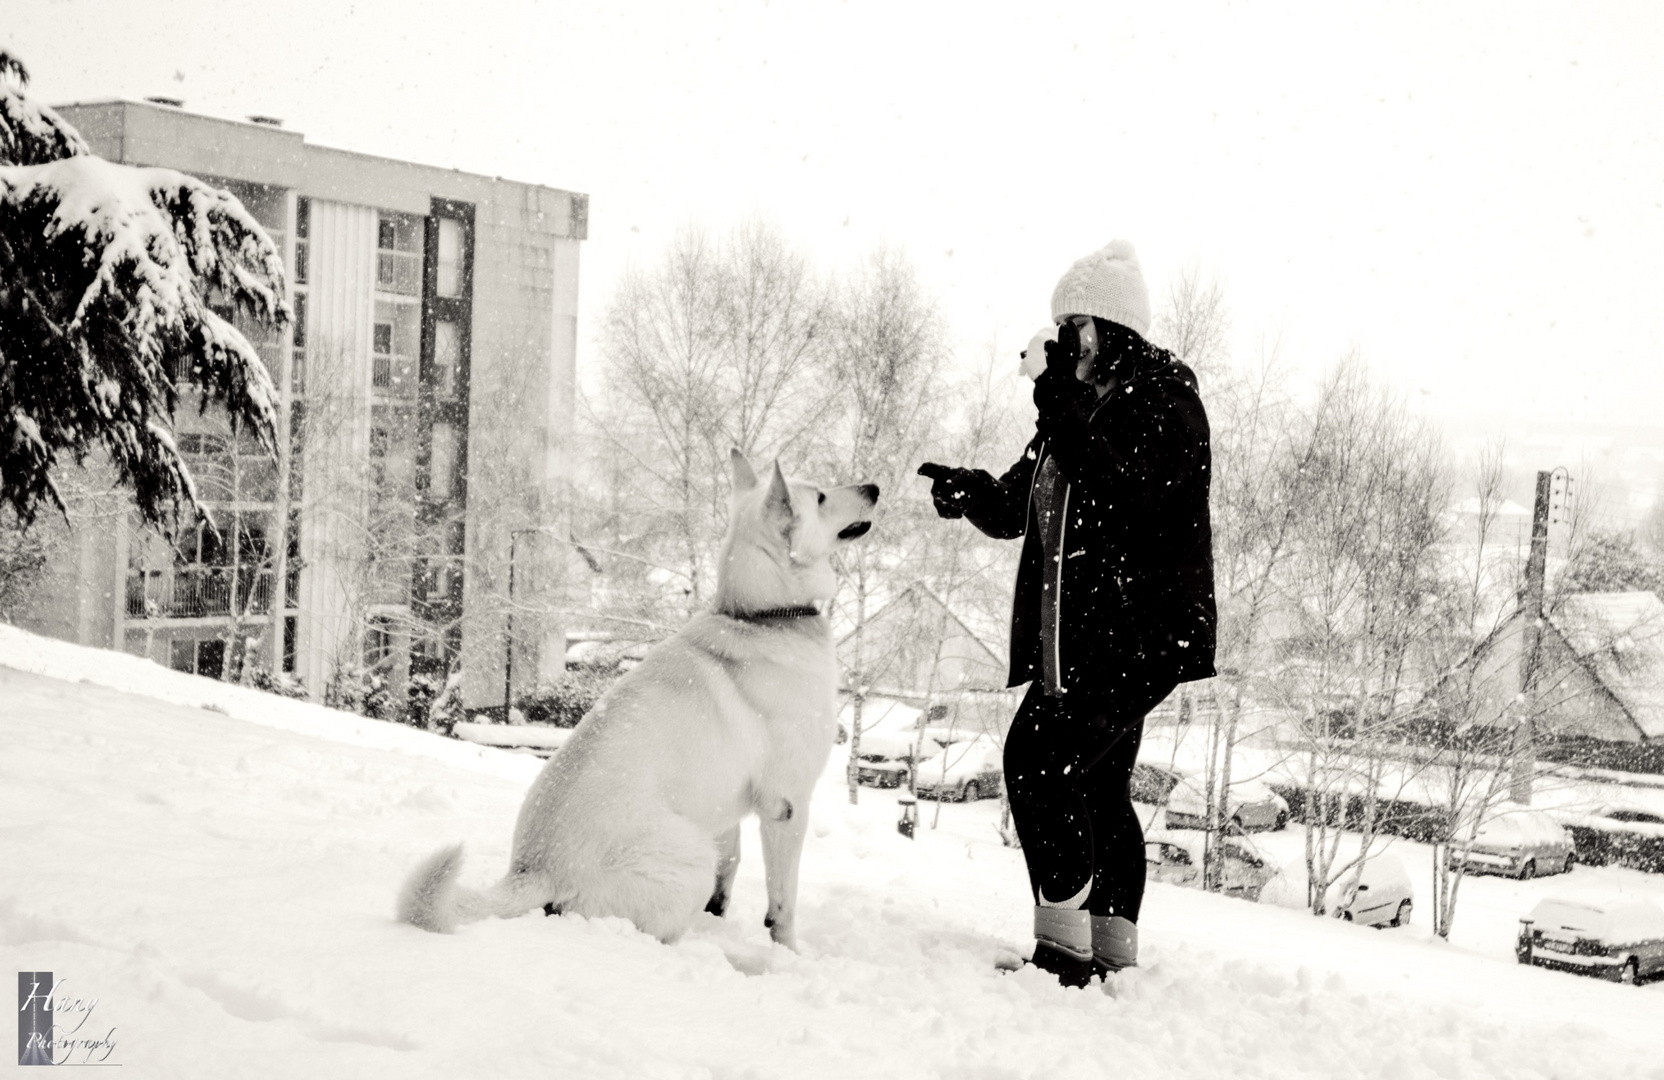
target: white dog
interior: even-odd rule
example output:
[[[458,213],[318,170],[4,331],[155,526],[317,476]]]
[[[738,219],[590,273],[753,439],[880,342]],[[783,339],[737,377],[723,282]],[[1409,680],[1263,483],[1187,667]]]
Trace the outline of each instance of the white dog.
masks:
[[[438,852],[412,874],[400,897],[399,916],[424,929],[449,932],[460,922],[544,910],[624,918],[667,943],[681,936],[701,909],[723,914],[739,860],[739,822],[749,811],[759,813],[768,895],[767,923],[775,941],[794,948],[798,869],[812,788],[823,770],[835,737],[836,662],[828,622],[814,604],[831,598],[837,582],[828,558],[843,544],[866,534],[879,489],[868,484],[825,490],[784,479],[777,462],[765,487],[737,449],[731,456],[732,490],[729,528],[721,550],[714,610],[698,615],[623,677],[601,698],[535,780],[518,814],[509,873],[493,886],[477,892],[456,885],[461,845]]]

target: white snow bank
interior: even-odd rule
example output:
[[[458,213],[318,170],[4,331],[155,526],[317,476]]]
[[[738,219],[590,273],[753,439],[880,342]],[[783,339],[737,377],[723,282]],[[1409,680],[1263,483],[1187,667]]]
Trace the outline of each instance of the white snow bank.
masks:
[[[132,693],[150,699],[209,710],[250,723],[344,743],[430,757],[451,765],[529,782],[540,764],[526,757],[444,739],[411,728],[196,675],[174,671],[145,658],[58,641],[0,623],[0,664],[17,670]]]

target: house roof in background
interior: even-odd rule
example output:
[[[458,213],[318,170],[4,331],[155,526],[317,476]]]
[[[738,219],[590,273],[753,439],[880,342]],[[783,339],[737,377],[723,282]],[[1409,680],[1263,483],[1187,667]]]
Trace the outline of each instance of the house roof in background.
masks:
[[[977,621],[973,615],[969,618],[948,604],[929,586],[921,582],[914,582],[872,614],[867,617],[867,627],[893,616],[905,599],[910,595],[918,597],[931,606],[939,610],[968,638],[987,654],[989,661],[997,666],[1004,666],[1005,660],[994,647],[989,644],[988,626],[980,631],[970,623]],[[853,636],[854,629],[850,628],[840,636],[837,643],[840,647]]]
[[[1664,601],[1650,591],[1613,593],[1586,593],[1570,595],[1549,620],[1612,694],[1648,739],[1664,739]]]

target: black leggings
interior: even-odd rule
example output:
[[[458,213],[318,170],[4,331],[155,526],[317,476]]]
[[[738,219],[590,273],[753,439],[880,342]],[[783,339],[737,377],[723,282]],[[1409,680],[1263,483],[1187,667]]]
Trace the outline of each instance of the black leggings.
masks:
[[[1047,697],[1038,679],[1030,687],[1012,723],[1004,750],[1005,783],[1036,902],[1065,903],[1091,884],[1084,906],[1094,915],[1118,915],[1136,923],[1145,886],[1144,836],[1128,791],[1146,714],[1172,691],[1175,683],[1144,681],[1132,688],[1087,696],[1077,690],[1062,698]]]

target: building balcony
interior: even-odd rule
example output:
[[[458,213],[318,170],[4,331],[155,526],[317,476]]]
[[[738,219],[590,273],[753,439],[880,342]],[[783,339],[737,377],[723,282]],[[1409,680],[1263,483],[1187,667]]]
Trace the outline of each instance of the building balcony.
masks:
[[[372,358],[372,387],[377,396],[408,399],[414,400],[417,396],[416,362],[408,357],[376,353]]]
[[[190,566],[167,571],[129,572],[126,591],[126,615],[132,619],[195,618],[228,617],[232,615],[265,615],[271,613],[272,591],[272,571],[245,568]]]

